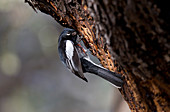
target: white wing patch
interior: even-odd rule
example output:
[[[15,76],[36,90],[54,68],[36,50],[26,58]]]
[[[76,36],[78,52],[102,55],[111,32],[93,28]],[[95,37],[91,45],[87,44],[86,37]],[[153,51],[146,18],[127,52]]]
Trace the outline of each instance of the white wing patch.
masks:
[[[102,66],[99,65],[95,63],[91,60],[89,56],[87,56],[83,58],[95,65],[99,67],[107,70],[107,69]]]
[[[66,52],[67,58],[71,60],[73,56],[74,49],[73,44],[70,40],[67,40],[66,43]]]

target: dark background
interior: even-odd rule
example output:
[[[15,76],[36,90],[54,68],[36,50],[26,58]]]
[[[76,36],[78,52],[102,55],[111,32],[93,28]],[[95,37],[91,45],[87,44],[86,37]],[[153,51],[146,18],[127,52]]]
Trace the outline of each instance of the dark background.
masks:
[[[98,77],[91,75],[86,75],[89,81],[88,83],[85,82],[76,77],[68,71],[60,61],[58,57],[57,48],[57,43],[58,37],[63,29],[56,21],[51,18],[51,17],[40,12],[37,14],[33,11],[29,5],[24,3],[24,0],[1,0],[0,3],[0,112],[111,112],[129,112],[128,106],[122,99],[119,91],[110,84],[104,80]]]

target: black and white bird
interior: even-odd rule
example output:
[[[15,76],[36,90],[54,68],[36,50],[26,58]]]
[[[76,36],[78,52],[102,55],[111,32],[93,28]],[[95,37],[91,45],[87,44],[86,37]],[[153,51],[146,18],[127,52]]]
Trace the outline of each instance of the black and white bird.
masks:
[[[94,74],[101,77],[106,80],[113,84],[115,87],[119,88],[122,86],[123,82],[121,75],[114,72],[112,72],[99,65],[98,65],[93,62],[85,51],[84,48],[83,49],[79,43],[78,45],[77,39],[81,39],[80,38],[77,34],[77,33],[74,29],[66,28],[65,28],[63,32],[61,34],[58,41],[58,48],[59,56],[63,64],[74,74],[80,78],[87,82],[88,80],[85,78],[84,73],[86,73],[86,72]]]

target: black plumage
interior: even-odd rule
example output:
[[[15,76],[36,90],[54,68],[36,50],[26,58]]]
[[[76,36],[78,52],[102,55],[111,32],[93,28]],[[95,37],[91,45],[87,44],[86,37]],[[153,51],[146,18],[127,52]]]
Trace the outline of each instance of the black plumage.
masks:
[[[63,32],[61,34],[58,41],[58,50],[60,58],[64,65],[73,73],[80,78],[87,82],[87,80],[84,75],[83,73],[87,73],[86,72],[94,74],[101,77],[106,80],[113,84],[115,86],[119,88],[120,88],[123,83],[123,81],[121,75],[114,72],[112,72],[99,65],[95,64],[90,58],[82,47],[78,44],[76,40],[80,38],[79,37],[74,29],[65,28]]]

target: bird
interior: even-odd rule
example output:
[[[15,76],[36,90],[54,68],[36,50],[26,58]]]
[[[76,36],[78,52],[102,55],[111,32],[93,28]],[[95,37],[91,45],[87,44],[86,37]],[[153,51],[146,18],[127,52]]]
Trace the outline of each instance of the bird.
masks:
[[[60,35],[58,41],[58,53],[62,63],[66,66],[67,70],[68,69],[74,74],[83,80],[87,82],[89,82],[88,81],[84,75],[84,73],[90,73],[98,76],[108,81],[117,88],[121,88],[123,84],[123,82],[121,74],[116,73],[109,70],[93,62],[90,58],[88,54],[84,48],[77,42],[77,40],[81,40],[81,38],[75,30],[70,28],[65,28],[61,34]]]

